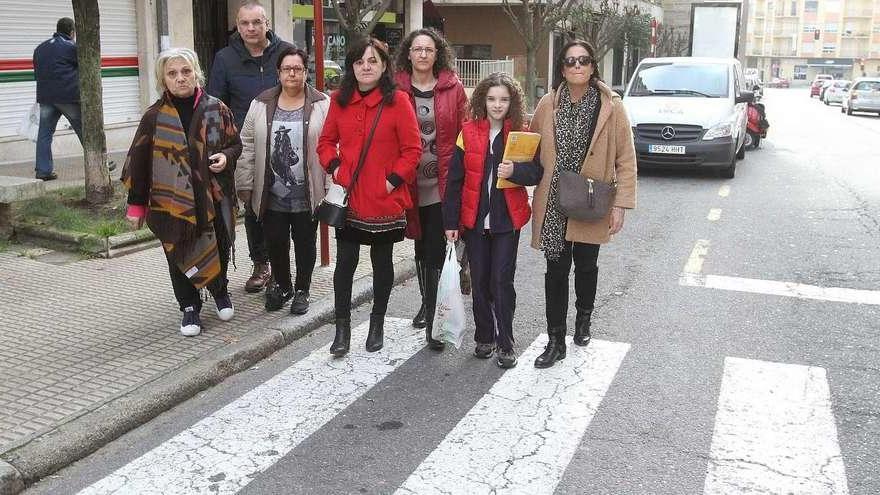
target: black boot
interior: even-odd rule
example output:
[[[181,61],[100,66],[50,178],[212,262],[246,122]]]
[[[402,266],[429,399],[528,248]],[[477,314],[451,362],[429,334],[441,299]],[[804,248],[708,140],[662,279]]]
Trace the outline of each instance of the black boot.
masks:
[[[378,315],[371,314],[368,334],[365,347],[368,352],[375,352],[381,349],[384,344],[383,340],[384,324],[384,314]]]
[[[573,341],[577,346],[587,346],[591,339],[590,331],[592,310],[582,310],[581,308],[577,308],[574,334]]]
[[[347,354],[350,348],[350,338],[351,332],[350,323],[350,319],[346,318],[337,318],[335,323],[336,327],[336,332],[334,341],[330,348],[330,353],[336,357],[341,357]]]
[[[412,320],[412,326],[416,328],[425,328],[427,324],[426,319],[425,296],[425,268],[423,264],[420,260],[416,259],[415,261],[417,278],[418,280],[422,303],[417,313]]]
[[[565,341],[566,327],[550,327],[548,330],[548,342],[543,353],[536,358],[534,365],[537,368],[548,368],[553,366],[555,362],[563,360],[566,356],[566,345]]]
[[[426,325],[425,329],[426,337],[426,341],[429,348],[435,350],[443,350],[445,347],[445,343],[432,337],[433,326],[439,281],[441,270],[434,268],[426,268],[424,281],[425,287],[424,307],[426,314]]]

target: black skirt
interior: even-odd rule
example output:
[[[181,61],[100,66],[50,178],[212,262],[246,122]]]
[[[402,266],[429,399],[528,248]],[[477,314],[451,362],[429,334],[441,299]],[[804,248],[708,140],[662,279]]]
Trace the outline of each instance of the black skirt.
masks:
[[[355,243],[362,245],[376,245],[397,243],[404,239],[404,228],[397,228],[389,230],[377,232],[371,232],[351,226],[347,222],[344,227],[336,229],[336,239],[343,241]]]

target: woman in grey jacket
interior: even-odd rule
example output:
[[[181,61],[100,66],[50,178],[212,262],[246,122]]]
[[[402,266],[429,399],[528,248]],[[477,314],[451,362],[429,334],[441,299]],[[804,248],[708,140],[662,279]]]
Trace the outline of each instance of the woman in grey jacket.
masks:
[[[326,193],[328,180],[319,163],[316,152],[317,144],[330,103],[329,98],[306,83],[308,55],[302,50],[289,47],[282,50],[277,63],[280,85],[262,92],[252,101],[241,130],[243,149],[235,176],[238,196],[262,223],[274,281],[267,290],[265,306],[268,311],[279,310],[292,298],[290,314],[304,314],[308,311],[310,282],[317,255],[316,246],[317,223],[313,218],[314,211]],[[291,281],[290,262],[290,239],[294,242],[296,273],[295,284]]]

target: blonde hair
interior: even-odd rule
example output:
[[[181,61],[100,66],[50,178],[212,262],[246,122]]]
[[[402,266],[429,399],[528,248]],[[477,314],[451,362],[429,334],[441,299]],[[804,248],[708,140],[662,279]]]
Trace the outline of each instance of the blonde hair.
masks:
[[[164,93],[167,89],[164,82],[165,68],[168,62],[175,59],[182,59],[191,66],[195,75],[198,87],[202,87],[205,82],[204,74],[200,66],[196,53],[192,50],[188,48],[171,48],[160,53],[155,66],[155,82],[158,93]]]

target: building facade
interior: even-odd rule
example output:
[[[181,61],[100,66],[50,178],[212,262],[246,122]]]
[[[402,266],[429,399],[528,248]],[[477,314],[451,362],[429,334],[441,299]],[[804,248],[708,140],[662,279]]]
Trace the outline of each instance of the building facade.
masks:
[[[792,80],[792,84],[808,84],[818,74],[832,74],[835,78],[850,79],[866,75],[880,75],[880,1],[872,0],[751,0],[747,50],[747,66],[756,68],[766,81],[774,77],[782,77]]]

